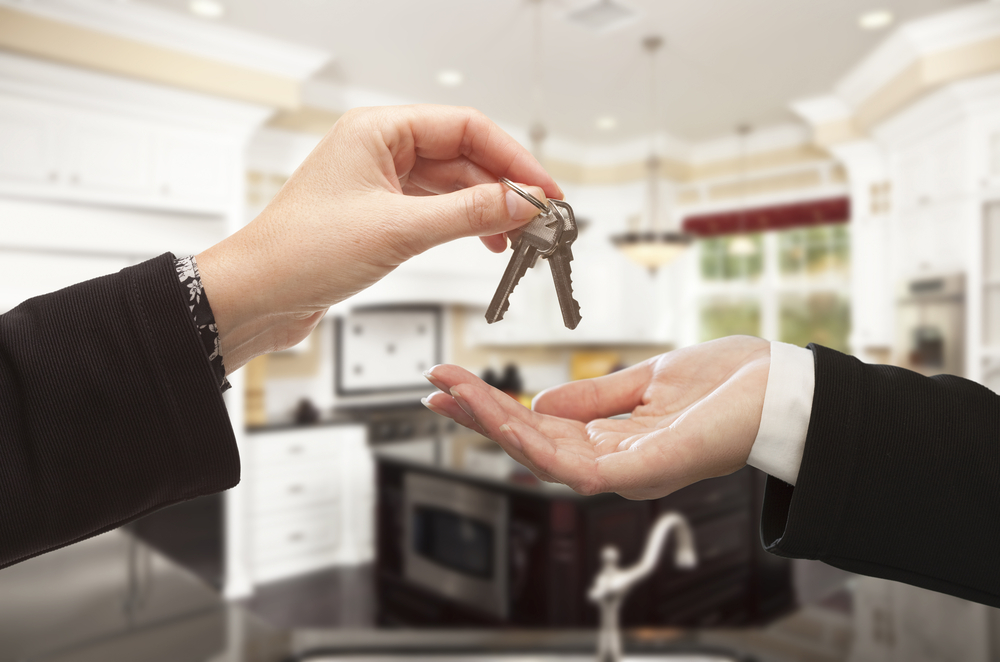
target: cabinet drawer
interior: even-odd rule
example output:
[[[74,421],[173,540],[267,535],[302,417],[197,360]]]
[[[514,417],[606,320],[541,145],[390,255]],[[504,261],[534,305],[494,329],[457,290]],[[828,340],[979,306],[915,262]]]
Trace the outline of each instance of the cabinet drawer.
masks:
[[[255,561],[263,561],[293,556],[335,546],[339,543],[340,538],[338,509],[333,507],[321,507],[288,516],[275,516],[255,518],[252,520],[253,534],[253,552]]]
[[[253,441],[252,452],[255,474],[265,476],[271,468],[281,465],[296,464],[304,470],[314,469],[324,463],[328,466],[334,466],[337,449],[336,438],[329,428],[317,431],[313,430],[279,434],[258,435]]]
[[[314,468],[307,472],[282,470],[269,474],[266,467],[259,467],[253,482],[253,508],[255,514],[267,514],[305,507],[316,506],[336,501],[339,495],[338,482],[339,478],[335,471],[318,471]]]

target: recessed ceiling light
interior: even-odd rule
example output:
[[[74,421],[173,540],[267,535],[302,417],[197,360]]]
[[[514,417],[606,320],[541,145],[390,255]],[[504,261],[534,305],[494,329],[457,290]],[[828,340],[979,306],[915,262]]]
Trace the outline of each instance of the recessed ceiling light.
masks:
[[[609,116],[604,116],[596,119],[596,128],[603,130],[614,130],[617,126],[617,121],[615,117]]]
[[[189,5],[189,10],[194,14],[201,17],[214,19],[222,17],[225,13],[225,9],[223,5],[215,0],[190,0]]]
[[[442,70],[437,75],[437,80],[439,84],[448,87],[456,87],[462,84],[464,78],[461,72],[454,70]]]
[[[894,18],[893,14],[887,10],[873,10],[860,15],[858,19],[858,23],[861,28],[867,30],[876,30],[881,29],[891,24]]]

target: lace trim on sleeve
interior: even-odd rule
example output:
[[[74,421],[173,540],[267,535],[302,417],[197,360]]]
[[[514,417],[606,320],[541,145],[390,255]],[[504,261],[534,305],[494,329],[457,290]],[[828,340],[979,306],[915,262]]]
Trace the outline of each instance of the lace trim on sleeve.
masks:
[[[198,332],[211,366],[221,390],[224,391],[231,387],[227,379],[220,347],[219,335],[212,310],[203,287],[196,259],[193,255],[175,259],[175,266],[179,281],[187,301],[192,320]]]

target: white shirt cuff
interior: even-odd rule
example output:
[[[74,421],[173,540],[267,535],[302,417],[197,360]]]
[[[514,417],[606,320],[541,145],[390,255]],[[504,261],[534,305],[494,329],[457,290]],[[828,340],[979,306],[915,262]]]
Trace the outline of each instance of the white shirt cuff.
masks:
[[[815,380],[813,354],[810,350],[771,340],[770,349],[771,355],[769,372],[759,430],[747,460],[748,464],[791,485],[795,485],[800,467],[810,419]]]

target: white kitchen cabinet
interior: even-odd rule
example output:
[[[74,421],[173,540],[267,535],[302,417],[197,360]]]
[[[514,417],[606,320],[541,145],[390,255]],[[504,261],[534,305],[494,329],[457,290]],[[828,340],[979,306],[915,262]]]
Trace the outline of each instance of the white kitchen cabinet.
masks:
[[[548,344],[560,345],[654,343],[667,341],[663,320],[671,313],[672,302],[664,296],[663,274],[652,275],[627,260],[603,233],[588,231],[574,243],[573,288],[575,297],[580,305],[581,322],[574,331],[564,326],[550,270],[546,261],[540,259],[534,269],[529,269],[510,297],[510,306],[502,321],[488,325],[482,313],[470,311],[467,326],[467,344],[506,346]]]
[[[899,191],[897,200],[900,211],[904,214],[914,208],[924,208],[931,204],[952,200],[956,197],[971,193],[970,167],[966,139],[966,132],[962,123],[941,128],[935,127],[910,144],[901,147],[894,157],[896,180]]]
[[[380,281],[349,299],[348,308],[363,306],[431,303],[476,306],[487,306],[506,266],[510,253],[494,254],[484,247],[478,238],[468,237],[459,239],[434,247],[402,264]]]
[[[240,145],[214,131],[173,127],[165,123],[133,118],[113,112],[94,112],[37,101],[0,96],[0,184],[0,195],[60,201],[213,214],[227,213],[234,204],[232,181],[241,161]]]
[[[215,209],[223,208],[231,201],[232,175],[239,164],[231,147],[216,137],[172,130],[158,132],[156,144],[156,183],[160,197],[169,202],[200,208]]]
[[[152,144],[153,128],[146,124],[116,117],[98,116],[75,111],[61,113],[55,128],[61,147],[57,169],[62,172],[63,188],[70,197],[78,191],[83,195],[104,195],[151,196],[153,192]]]
[[[0,98],[0,180],[13,184],[34,186],[52,184],[58,175],[55,168],[56,159],[55,150],[56,143],[52,120],[49,114],[33,105],[9,98]]]
[[[249,438],[250,451],[245,483],[249,496],[250,570],[254,583],[264,583],[333,566],[361,563],[373,559],[374,495],[374,465],[367,443],[366,427],[359,425],[328,425],[308,428],[256,433]]]

